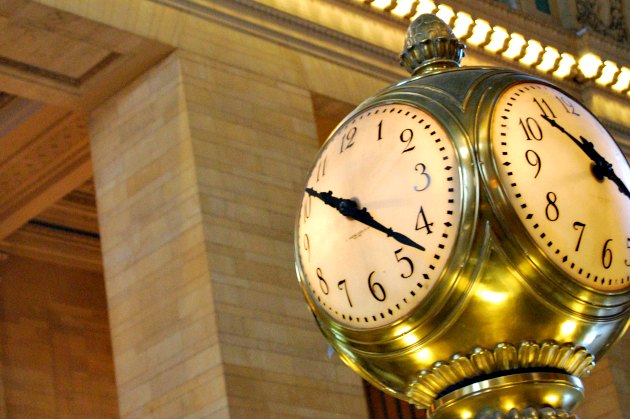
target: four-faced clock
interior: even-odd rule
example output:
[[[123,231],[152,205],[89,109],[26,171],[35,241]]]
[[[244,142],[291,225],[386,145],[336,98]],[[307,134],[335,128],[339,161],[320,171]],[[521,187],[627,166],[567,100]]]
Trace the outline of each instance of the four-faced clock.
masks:
[[[552,263],[566,274],[583,285],[599,291],[612,292],[626,289],[630,283],[630,168],[624,156],[609,134],[590,112],[569,96],[550,86],[540,83],[527,82],[511,86],[502,93],[494,108],[491,125],[491,146],[500,185],[513,210],[535,244]]]
[[[320,152],[309,174],[298,218],[296,233],[296,254],[299,277],[308,300],[335,323],[354,329],[372,329],[388,325],[410,315],[425,298],[442,274],[453,249],[461,218],[461,178],[457,154],[450,137],[435,118],[417,107],[402,103],[386,103],[371,107],[351,116],[330,137]]]

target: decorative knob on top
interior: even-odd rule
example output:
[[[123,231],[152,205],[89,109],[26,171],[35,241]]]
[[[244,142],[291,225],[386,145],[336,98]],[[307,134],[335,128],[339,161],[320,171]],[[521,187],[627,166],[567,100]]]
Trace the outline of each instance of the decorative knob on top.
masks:
[[[437,16],[430,14],[422,14],[415,19],[408,28],[405,40],[404,50],[401,55],[401,64],[413,75],[430,72],[452,67],[459,67],[464,54],[465,45],[457,39],[448,25]]]

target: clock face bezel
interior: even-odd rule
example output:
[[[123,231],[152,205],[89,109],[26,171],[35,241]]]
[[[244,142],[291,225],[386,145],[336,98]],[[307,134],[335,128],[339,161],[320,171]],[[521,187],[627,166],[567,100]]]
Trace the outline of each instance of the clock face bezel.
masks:
[[[541,294],[546,298],[557,299],[577,310],[577,305],[562,296],[557,295],[559,290],[567,292],[578,300],[586,302],[597,309],[592,314],[598,314],[609,308],[626,304],[630,294],[630,286],[617,290],[603,290],[585,283],[564,270],[532,236],[532,231],[523,222],[514,207],[514,198],[510,186],[505,183],[500,174],[499,162],[495,156],[493,133],[493,124],[500,123],[495,120],[500,118],[498,106],[502,97],[510,90],[520,85],[535,84],[552,89],[566,96],[580,105],[606,133],[610,135],[592,113],[577,100],[553,84],[530,76],[517,74],[505,77],[494,84],[493,89],[480,102],[476,128],[476,144],[479,154],[482,179],[485,184],[491,206],[501,228],[497,233],[505,244],[505,250],[517,271]],[[567,136],[567,147],[576,147]],[[571,127],[577,132],[579,128]],[[565,135],[558,131],[559,136]]]
[[[426,296],[416,303],[408,313],[386,324],[371,328],[356,328],[338,321],[320,305],[310,289],[300,261],[300,244],[299,231],[302,200],[300,202],[295,231],[295,255],[298,278],[309,305],[319,321],[323,323],[322,330],[329,330],[334,334],[359,341],[380,341],[393,339],[413,329],[430,328],[430,320],[446,310],[453,311],[457,298],[453,298],[452,294],[464,291],[461,283],[462,269],[467,264],[463,261],[469,256],[477,209],[475,204],[478,191],[476,181],[476,168],[471,159],[470,142],[467,138],[461,123],[442,106],[434,101],[430,110],[419,104],[426,100],[425,96],[417,93],[401,92],[387,95],[365,102],[344,118],[332,132],[320,150],[306,178],[310,178],[324,152],[337,133],[361,114],[379,106],[391,106],[402,105],[412,107],[430,116],[439,126],[451,144],[457,164],[453,171],[459,177],[459,225],[451,232],[456,236],[452,243],[441,273],[435,275],[434,283]],[[409,213],[418,211],[410,206]],[[445,276],[450,277],[449,281],[443,280]]]

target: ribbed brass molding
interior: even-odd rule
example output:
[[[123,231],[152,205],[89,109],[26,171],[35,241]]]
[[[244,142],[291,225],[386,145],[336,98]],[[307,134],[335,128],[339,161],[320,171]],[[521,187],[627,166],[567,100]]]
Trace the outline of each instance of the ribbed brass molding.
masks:
[[[475,419],[577,419],[577,416],[569,413],[562,409],[555,409],[548,407],[543,408],[539,410],[531,407],[523,410],[513,409],[506,413],[500,412],[489,412],[476,416]]]
[[[571,343],[565,343],[561,344],[554,341],[546,341],[539,343],[532,341],[524,341],[516,345],[509,343],[499,343],[492,349],[476,347],[469,355],[454,354],[449,361],[438,361],[428,370],[419,371],[417,378],[409,385],[406,394],[413,402],[421,407],[429,407],[440,393],[449,387],[465,380],[494,373],[520,369],[543,368],[551,368],[564,371],[573,376],[580,378],[589,374],[594,365],[594,356],[590,354],[582,347],[577,347]],[[517,417],[531,417],[529,416],[513,416]],[[555,416],[540,416],[545,418]]]

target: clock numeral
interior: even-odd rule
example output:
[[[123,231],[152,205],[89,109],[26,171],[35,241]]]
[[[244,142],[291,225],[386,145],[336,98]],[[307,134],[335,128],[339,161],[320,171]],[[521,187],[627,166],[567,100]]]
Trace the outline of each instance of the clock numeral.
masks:
[[[580,114],[576,112],[574,104],[572,103],[567,99],[563,97],[557,96],[555,96],[557,100],[561,103],[565,111],[573,115],[579,116]]]
[[[404,143],[405,143],[405,147],[402,153],[404,153],[412,150],[415,149],[415,146],[411,146],[411,141],[412,143],[414,133],[412,129],[407,128],[402,131],[400,135],[400,141]]]
[[[548,204],[545,209],[545,215],[549,221],[554,221],[558,220],[559,216],[559,209],[556,204],[557,198],[556,194],[553,192],[548,192],[546,196]]]
[[[430,227],[434,224],[433,222],[429,223],[427,220],[423,207],[421,206],[417,217],[415,229],[417,231],[421,230],[426,229],[427,234],[432,234],[432,231]]]
[[[303,205],[303,219],[305,223],[310,217],[311,213],[311,211],[312,203],[310,195],[305,195],[305,197]]]
[[[422,163],[419,163],[415,165],[415,170],[420,172],[420,175],[423,177],[425,185],[421,188],[419,186],[415,185],[414,186],[414,190],[419,192],[422,191],[426,190],[430,185],[431,181],[430,175],[426,172],[426,165]]]
[[[356,126],[351,128],[342,136],[340,150],[340,154],[354,145],[354,138],[356,134],[357,130]]]
[[[386,299],[386,293],[383,287],[380,283],[376,282],[372,282],[372,278],[376,271],[372,271],[369,276],[368,279],[368,285],[371,292],[371,293],[375,299],[382,302]]]
[[[602,264],[605,269],[609,269],[612,264],[613,256],[612,251],[609,247],[609,243],[614,239],[608,239],[605,243],[602,252]]]
[[[382,128],[383,120],[381,120],[378,124],[378,134],[377,141],[378,141],[382,140]]]
[[[353,307],[349,294],[346,281],[344,278],[343,280],[339,281],[337,285],[339,290],[345,290],[345,291],[350,307]]]
[[[400,248],[394,252],[395,254],[396,259],[399,263],[404,261],[405,262],[409,265],[409,272],[406,276],[403,272],[400,276],[405,279],[410,277],[413,275],[414,271],[414,265],[411,259],[405,256],[399,256],[399,253],[402,252],[403,248]]]
[[[525,133],[527,141],[535,140],[537,141],[541,141],[543,137],[542,129],[538,123],[535,119],[531,117],[527,117],[523,123],[523,118],[519,119],[519,124],[523,129]]]
[[[303,246],[305,251],[307,252],[309,260],[310,260],[310,242],[309,238],[307,234],[305,234],[303,238]]]
[[[575,231],[580,230],[580,231],[577,243],[575,249],[576,252],[579,251],[580,246],[583,235],[585,228],[585,224],[581,222],[577,221],[573,223],[573,227]]]
[[[627,240],[627,249],[630,249],[630,237],[628,237]],[[626,266],[630,266],[630,261],[629,259],[625,259],[625,264]]]
[[[320,160],[317,166],[316,182],[319,182],[320,178],[324,177],[326,173],[326,163],[327,157],[325,157],[321,160]]]
[[[327,282],[324,278],[323,275],[322,270],[318,267],[316,270],[316,274],[319,279],[319,284],[321,291],[326,295],[330,294],[329,293],[329,288]]]
[[[536,103],[544,115],[549,118],[556,118],[556,116],[544,98],[541,98],[539,102],[537,98],[533,98],[534,103]]]
[[[530,149],[525,152],[525,158],[528,164],[532,166],[533,167],[537,168],[534,178],[537,178],[540,172],[542,165],[540,157],[535,151]]]

